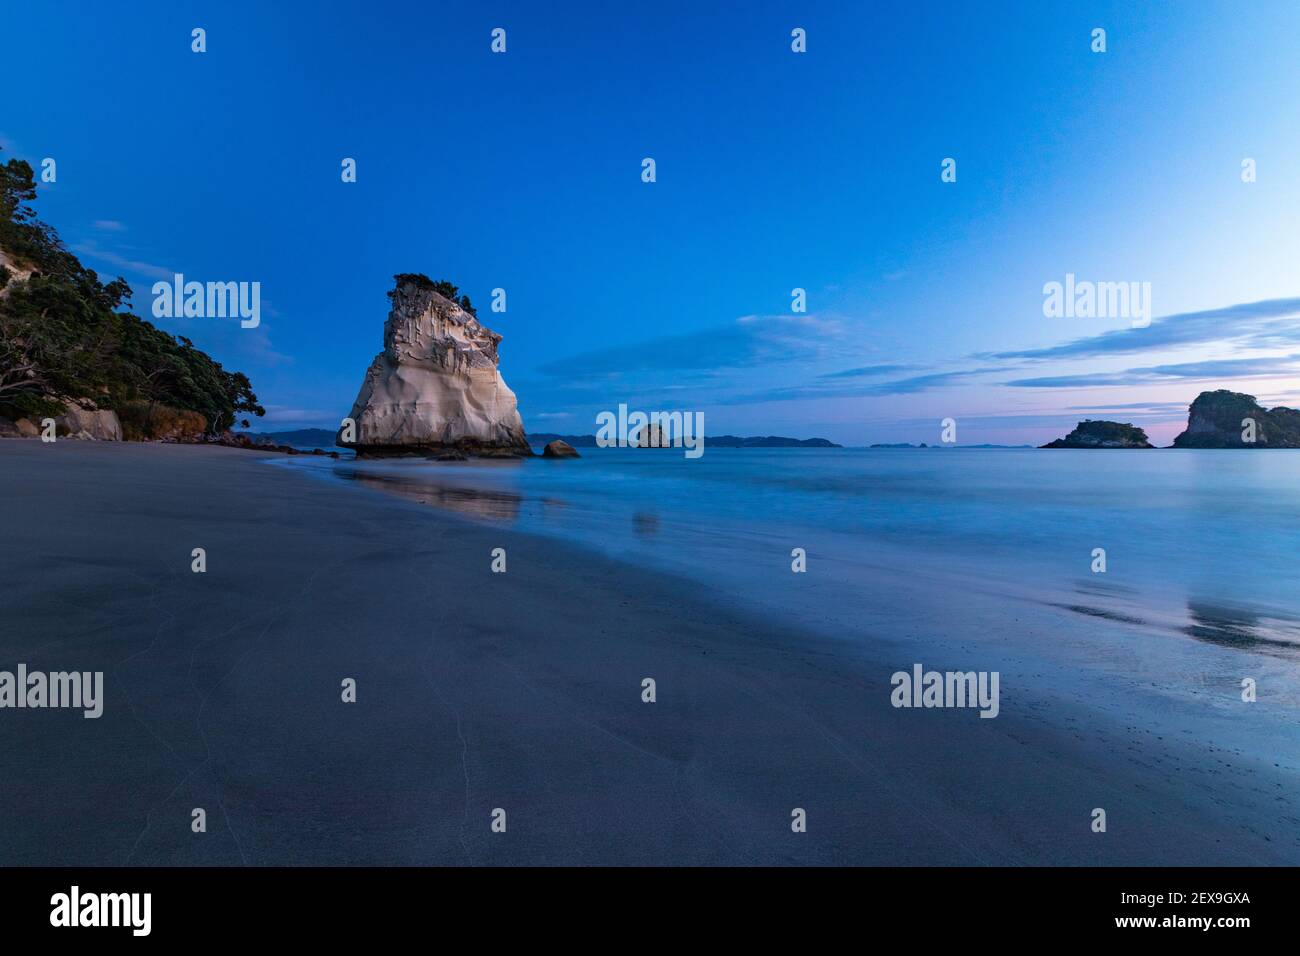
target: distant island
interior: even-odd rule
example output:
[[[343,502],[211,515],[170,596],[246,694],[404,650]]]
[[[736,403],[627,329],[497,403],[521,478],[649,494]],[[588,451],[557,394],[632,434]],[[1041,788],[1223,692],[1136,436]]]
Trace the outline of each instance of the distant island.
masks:
[[[1077,427],[1065,437],[1039,447],[1046,448],[1084,448],[1091,449],[1114,448],[1154,448],[1144,430],[1131,424],[1096,420],[1085,420],[1078,423]]]
[[[1201,393],[1189,408],[1188,428],[1174,439],[1173,448],[1300,448],[1300,411],[1280,406],[1266,411],[1253,396],[1221,389]]]
[[[1173,448],[1224,449],[1300,448],[1300,411],[1281,406],[1265,410],[1253,396],[1221,389],[1201,393],[1189,407],[1188,427],[1174,439]],[[1085,419],[1067,436],[1039,447],[1046,448],[1154,448],[1144,430],[1129,423]]]
[[[743,437],[728,435],[706,436],[704,440],[705,447],[724,448],[789,448],[800,447],[823,448],[839,448],[844,447],[823,438],[799,439],[777,436]],[[553,433],[528,433],[527,438],[530,444],[544,445],[557,440],[565,442],[574,447],[598,447],[595,435],[564,435]]]

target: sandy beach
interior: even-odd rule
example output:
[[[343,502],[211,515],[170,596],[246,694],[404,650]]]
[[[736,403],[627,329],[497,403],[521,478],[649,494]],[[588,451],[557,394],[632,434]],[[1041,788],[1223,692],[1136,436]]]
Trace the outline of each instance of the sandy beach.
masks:
[[[849,643],[752,613],[690,580],[609,559],[558,541],[474,523],[367,486],[326,483],[247,451],[201,446],[75,442],[1,441],[0,668],[104,671],[104,716],[90,721],[74,710],[0,711],[0,865],[319,864],[1127,864],[1250,865],[1300,862],[1294,774],[1253,756],[1152,734],[1105,709],[1026,685],[1007,687],[996,720],[965,710],[915,711],[890,707],[890,675],[908,652],[895,641]],[[1090,831],[1092,808],[1107,808],[1108,833]],[[491,573],[492,549],[506,548],[508,573]],[[191,832],[192,809],[206,809],[207,833]],[[807,810],[807,833],[791,832],[793,809]],[[206,549],[207,572],[191,572],[192,549]],[[356,679],[357,702],[341,702],[343,679]],[[657,702],[641,701],[644,677],[656,680]],[[506,810],[506,833],[491,832],[493,809]]]

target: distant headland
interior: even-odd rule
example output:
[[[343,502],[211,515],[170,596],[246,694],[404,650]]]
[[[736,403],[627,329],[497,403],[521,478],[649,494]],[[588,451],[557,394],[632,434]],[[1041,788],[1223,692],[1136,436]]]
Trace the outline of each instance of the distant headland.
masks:
[[[1173,448],[1225,449],[1300,448],[1300,411],[1282,406],[1265,409],[1250,395],[1221,389],[1201,393],[1189,407],[1188,427],[1174,439]],[[1154,448],[1144,430],[1129,423],[1084,420],[1067,436],[1042,446],[1046,448]]]

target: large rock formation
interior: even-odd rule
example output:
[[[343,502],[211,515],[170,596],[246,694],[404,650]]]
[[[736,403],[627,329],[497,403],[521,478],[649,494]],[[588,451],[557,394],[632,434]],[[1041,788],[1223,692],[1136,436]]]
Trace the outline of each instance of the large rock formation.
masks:
[[[437,457],[450,451],[494,457],[532,455],[517,407],[516,398],[498,372],[498,346],[502,337],[479,323],[475,316],[437,291],[437,286],[424,275],[399,274],[395,290],[388,294],[393,305],[384,327],[384,351],[371,363],[349,417],[355,422],[355,441],[347,442],[346,426],[339,431],[336,444],[355,448],[360,456],[419,454]]]
[[[1188,428],[1174,439],[1174,447],[1185,448],[1300,448],[1300,411],[1280,406],[1266,411],[1253,396],[1221,389],[1201,393],[1190,406]]]
[[[1119,423],[1108,421],[1085,420],[1079,423],[1075,429],[1064,438],[1055,440],[1040,447],[1047,448],[1153,448],[1144,430],[1127,423]]]

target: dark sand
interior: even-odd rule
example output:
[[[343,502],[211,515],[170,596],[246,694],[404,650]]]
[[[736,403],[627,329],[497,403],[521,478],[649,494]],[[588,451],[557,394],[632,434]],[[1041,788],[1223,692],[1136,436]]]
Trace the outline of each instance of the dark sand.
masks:
[[[898,653],[804,634],[711,602],[695,583],[620,564],[550,541],[473,524],[368,488],[337,486],[265,464],[266,455],[224,448],[0,440],[0,669],[104,670],[105,716],[89,721],[78,711],[0,710],[0,864],[1260,864],[1296,862],[1298,820],[1287,778],[1222,752],[1097,730],[1071,716],[1079,701],[1025,700],[989,721],[970,710],[895,711],[887,700]],[[508,574],[489,572],[492,548],[508,549]],[[1092,807],[1108,809],[1108,833],[1090,832]],[[192,548],[207,549],[208,573],[190,573]],[[641,678],[657,679],[658,703],[641,703]],[[793,807],[807,808],[808,833],[790,832]],[[359,702],[341,703],[340,681],[357,679]],[[208,833],[190,832],[193,807],[207,809]],[[490,832],[491,811],[507,810],[507,833]]]

